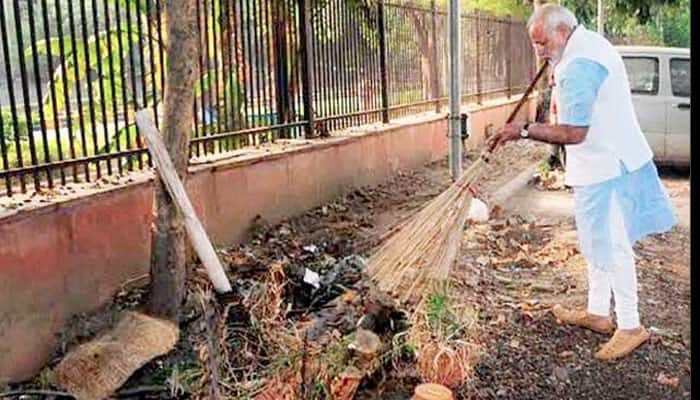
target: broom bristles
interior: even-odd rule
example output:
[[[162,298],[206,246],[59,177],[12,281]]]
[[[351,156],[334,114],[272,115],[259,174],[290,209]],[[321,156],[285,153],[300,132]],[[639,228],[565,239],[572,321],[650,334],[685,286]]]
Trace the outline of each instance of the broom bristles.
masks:
[[[448,188],[429,202],[416,213],[391,231],[391,235],[368,259],[368,269],[370,276],[379,288],[394,295],[404,302],[411,300],[420,300],[421,289],[429,282],[446,279],[458,252],[463,229],[466,222],[471,201],[469,187],[480,175],[483,159],[479,158]]]

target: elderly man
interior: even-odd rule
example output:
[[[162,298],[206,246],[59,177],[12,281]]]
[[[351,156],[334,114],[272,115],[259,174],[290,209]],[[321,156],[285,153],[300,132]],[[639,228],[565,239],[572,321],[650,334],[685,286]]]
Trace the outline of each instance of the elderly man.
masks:
[[[651,150],[639,126],[632,104],[627,74],[621,57],[604,37],[577,24],[577,18],[566,8],[555,4],[547,4],[537,10],[528,21],[529,34],[538,56],[548,61],[553,69],[554,85],[553,97],[557,110],[557,124],[510,123],[488,140],[487,148],[491,151],[506,141],[528,138],[548,143],[565,145],[567,154],[566,184],[574,189],[575,215],[579,248],[588,263],[588,309],[568,309],[557,304],[551,311],[559,321],[606,334],[615,333],[595,354],[595,359],[606,360],[625,356],[649,339],[649,333],[640,323],[637,300],[637,286],[633,244],[643,236],[668,231],[676,222],[668,196],[659,179]],[[614,295],[617,330],[610,315],[611,295]]]

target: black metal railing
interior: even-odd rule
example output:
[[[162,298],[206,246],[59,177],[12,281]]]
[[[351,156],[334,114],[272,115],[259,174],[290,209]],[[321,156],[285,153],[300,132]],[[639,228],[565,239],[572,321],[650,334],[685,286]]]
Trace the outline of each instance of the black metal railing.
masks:
[[[370,0],[197,0],[199,52],[191,57],[197,73],[190,153],[194,159],[285,138],[315,137],[352,126],[380,122],[419,112],[438,111],[448,102],[447,12],[432,5],[427,7]],[[151,166],[150,159],[134,120],[134,111],[146,107],[155,110],[159,124],[165,72],[165,0],[0,0],[1,75],[0,86],[0,175],[6,196],[73,182],[91,181]],[[523,21],[480,14],[462,15],[463,69],[463,95],[480,101],[482,94],[500,92],[509,95],[524,87],[534,72],[534,58]]]

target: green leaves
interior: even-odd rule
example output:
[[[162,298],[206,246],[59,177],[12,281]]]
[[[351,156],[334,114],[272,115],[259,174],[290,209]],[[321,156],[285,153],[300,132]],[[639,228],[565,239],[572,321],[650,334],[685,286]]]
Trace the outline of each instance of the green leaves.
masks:
[[[75,92],[79,86],[82,96],[87,97],[87,80],[92,79],[92,95],[98,105],[102,102],[102,92],[104,92],[104,102],[107,109],[111,110],[113,102],[123,103],[132,99],[122,99],[122,93],[131,94],[131,90],[122,91],[123,87],[130,88],[126,71],[129,64],[129,51],[137,51],[139,39],[137,21],[130,26],[125,23],[108,31],[101,31],[89,36],[85,42],[80,36],[73,41],[70,36],[58,37],[37,41],[35,45],[36,55],[46,55],[50,53],[53,58],[62,57],[62,61],[54,60],[53,87],[48,86],[42,105],[47,118],[53,118],[53,103],[52,91],[55,92],[56,111],[60,114],[66,112],[65,96],[75,101],[77,95]],[[160,44],[155,37],[144,36],[144,57],[154,56],[155,71],[151,73],[145,70],[147,85],[146,91],[149,101],[153,100],[153,85],[157,91],[161,91]],[[127,2],[133,7],[146,10],[146,0],[113,0],[123,5]],[[27,57],[35,56],[33,48],[29,45],[24,52]],[[96,107],[97,117],[106,118],[100,107]],[[154,54],[147,54],[152,47]],[[123,82],[122,77],[127,78],[127,82]],[[67,70],[61,69],[64,63]],[[150,63],[145,64],[150,68]]]

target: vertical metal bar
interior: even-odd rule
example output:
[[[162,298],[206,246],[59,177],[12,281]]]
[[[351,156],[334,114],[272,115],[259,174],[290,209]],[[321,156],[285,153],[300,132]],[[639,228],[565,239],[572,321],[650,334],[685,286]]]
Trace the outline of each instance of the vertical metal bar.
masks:
[[[251,39],[251,35],[254,31],[251,27],[251,17],[250,0],[245,0],[245,6],[246,24],[245,28],[246,32],[247,48],[247,56],[245,61],[247,65],[246,71],[248,76],[248,80],[250,100],[250,111],[255,115],[254,84],[253,70],[254,66],[254,55],[253,57],[254,49],[253,43],[254,45],[255,38]],[[247,115],[247,126],[256,126],[254,121]],[[255,144],[255,135],[248,135],[248,137],[252,139],[251,143]]]
[[[344,40],[346,35],[342,34],[336,36],[331,48],[331,55],[332,59],[331,64],[334,67],[332,76],[335,76],[337,81],[341,86],[335,85],[335,96],[331,97],[336,108],[335,115],[339,116],[347,113],[346,101],[347,93],[347,82],[345,74],[343,73],[344,65],[340,65],[344,58],[339,56],[339,47],[342,53],[348,51],[344,47]],[[335,29],[342,32],[342,28],[339,16],[342,5],[338,0],[335,0],[333,4],[332,23]],[[341,129],[346,126],[346,118],[339,118],[335,120],[337,123],[336,128]]]
[[[222,103],[219,119],[221,122],[222,132],[231,132],[231,125],[229,112],[231,108],[230,93],[228,84],[231,74],[232,64],[230,63],[232,50],[231,41],[232,34],[230,27],[230,4],[231,0],[219,0],[219,15],[218,15],[220,55],[220,85],[220,99]],[[231,137],[220,140],[223,152],[231,150]]]
[[[20,167],[23,166],[23,160],[22,151],[20,143],[19,130],[19,126],[16,101],[15,96],[13,75],[10,61],[9,41],[10,39],[7,32],[7,25],[5,17],[4,1],[0,1],[0,29],[2,32],[3,41],[2,41],[5,70],[7,80],[11,114],[12,118],[15,147],[17,162]],[[19,174],[19,178],[22,192],[26,192],[26,182],[23,174]],[[21,29],[21,25],[17,27]],[[11,191],[8,195],[12,195]]]
[[[301,106],[299,102],[300,98],[297,93],[303,86],[299,64],[298,56],[298,42],[303,34],[301,31],[303,28],[297,26],[297,21],[294,17],[295,10],[297,10],[296,1],[292,0],[287,0],[288,7],[290,15],[291,29],[289,45],[289,52],[292,56],[288,60],[289,67],[288,68],[294,75],[290,77],[294,90],[289,91],[288,97],[291,111],[287,119],[291,122],[297,122]],[[292,128],[294,138],[300,137],[301,127],[296,126]],[[296,67],[292,64],[296,62]]]
[[[316,117],[321,110],[322,103],[320,100],[322,99],[321,94],[322,85],[320,82],[321,73],[320,66],[320,60],[318,54],[319,44],[317,40],[317,25],[315,22],[312,8],[305,8],[306,18],[308,20],[310,33],[306,38],[308,41],[308,45],[312,50],[313,56],[310,61],[309,67],[313,69],[311,75],[313,92],[311,94],[311,101],[310,112],[315,120]],[[316,135],[316,127],[314,123],[312,127],[314,132],[312,136]],[[309,60],[308,54],[304,54],[305,60]],[[302,0],[305,7],[307,7],[306,0]],[[304,24],[304,28],[306,32],[306,24]]]
[[[294,122],[297,111],[296,96],[296,92],[301,87],[298,81],[298,67],[298,63],[296,51],[296,39],[298,34],[294,15],[296,7],[296,1],[292,0],[285,0],[285,18],[289,24],[286,24],[287,31],[286,36],[287,52],[288,56],[285,62],[287,74],[287,89],[285,93],[285,101],[287,111],[286,120],[288,124]],[[286,129],[290,138],[296,138],[298,135],[298,127],[292,127]]]
[[[324,30],[322,30],[322,23],[314,24],[315,32],[314,37],[318,46],[316,47],[318,56],[319,78],[319,106],[318,108],[321,116],[324,117],[331,115],[328,100],[328,78],[327,80],[329,66],[327,52],[328,40],[322,40]],[[325,121],[323,125],[330,129],[330,121]],[[327,13],[327,7],[323,7],[322,11],[324,15]],[[325,17],[324,19],[320,19],[320,21],[326,21]]]
[[[476,84],[476,94],[477,104],[482,104],[482,98],[481,63],[481,50],[480,46],[481,30],[481,16],[479,10],[476,13],[476,19],[475,28],[476,26],[475,41],[476,50],[475,59],[475,64],[476,72],[475,70]]]
[[[47,2],[46,0],[42,0],[42,13],[44,29],[44,39],[47,44],[47,64],[50,90],[51,94],[51,101],[54,125],[54,131],[57,145],[58,159],[62,161],[64,159],[60,130],[60,126],[57,108],[57,100],[55,87],[54,66],[52,49],[50,45],[50,29],[48,17]],[[64,169],[60,168],[61,183],[65,184],[66,182]]]
[[[203,32],[204,36],[204,67],[209,85],[206,90],[206,92],[202,91],[202,96],[206,96],[207,102],[207,107],[202,115],[205,121],[204,124],[204,134],[208,136],[216,132],[213,119],[214,119],[214,99],[212,98],[213,88],[213,76],[211,70],[211,53],[209,50],[209,10],[207,7],[207,0],[204,0],[202,7],[202,19],[204,24],[204,28]],[[204,152],[210,151],[214,153],[213,147],[216,143],[207,141],[204,145]],[[209,122],[206,122],[208,114]]]
[[[2,161],[3,171],[8,171],[9,169],[8,150],[5,141],[5,131],[0,131],[0,152],[2,156]],[[12,191],[11,178],[9,175],[4,178],[5,182],[6,189],[6,193],[8,196],[12,196]],[[0,113],[0,127],[4,127],[4,121],[3,116],[1,111]],[[4,42],[7,38],[3,36],[2,38]],[[4,60],[5,63],[9,62],[9,60]],[[9,96],[12,96],[11,92]],[[0,16],[1,17],[5,16]]]
[[[243,0],[236,0],[234,3],[234,11],[233,15],[235,19],[234,40],[235,44],[236,76],[237,82],[242,82],[240,89],[242,92],[242,98],[238,100],[243,102],[241,117],[243,120],[238,122],[238,128],[241,129],[247,127],[248,104],[247,95],[247,89],[246,56],[245,58],[247,48],[246,44],[244,27]],[[246,136],[242,137],[247,140]]]
[[[313,64],[309,63],[303,63],[303,59],[306,55],[301,52],[302,45],[301,43],[302,37],[306,37],[306,29],[299,16],[298,15],[296,24],[298,32],[296,36],[297,56],[302,61],[298,62],[300,66],[297,70],[298,87],[303,91],[304,81],[304,75],[305,71],[301,68],[302,64],[306,65],[311,71],[311,78],[313,81]],[[298,122],[304,119],[304,104],[303,93],[298,90],[295,94],[295,99],[297,106],[297,112],[295,115],[295,122]],[[298,137],[304,137],[305,127],[301,126],[296,127]],[[309,45],[313,48],[313,43],[311,40],[312,30],[310,30],[310,36],[307,37]],[[297,15],[301,13],[301,7],[298,7]],[[311,107],[313,111],[313,92],[312,95],[312,100]],[[313,8],[311,6],[309,13],[313,12]],[[309,23],[313,23],[311,18],[309,18]],[[314,83],[312,81],[312,87],[315,87]]]
[[[144,35],[142,24],[142,17],[143,11],[141,8],[141,3],[137,1],[135,4],[137,33],[138,39],[139,65],[141,82],[142,107],[148,107],[147,96],[146,73],[144,49],[144,45],[143,41]]]
[[[197,90],[197,80],[200,79],[200,89],[201,87],[201,72],[202,68],[201,59],[201,23],[199,7],[199,0],[195,0],[196,18],[197,22],[196,27],[196,32],[198,43],[199,45],[195,48],[197,53],[193,55],[197,60],[195,78],[193,85],[193,90]],[[198,111],[198,99],[195,93],[192,106],[193,108],[194,139],[201,136],[199,124],[200,126]],[[197,157],[200,156],[200,143],[190,141],[188,157],[192,157],[193,150]],[[165,71],[161,66],[161,89],[164,94],[165,91],[165,83],[164,79]],[[160,38],[161,48],[160,55],[163,64],[164,56],[163,48],[166,44],[163,42],[161,34]],[[160,14],[159,16],[159,32],[163,30]]]
[[[438,52],[437,19],[437,10],[435,0],[431,0],[431,16],[432,24],[431,29],[433,66],[432,75],[433,73],[432,86],[432,91],[431,93],[435,100],[435,112],[440,114],[441,108],[441,104],[439,99],[441,98],[439,79]]]
[[[124,171],[121,163],[121,158],[118,154],[120,153],[121,149],[119,138],[119,130],[118,100],[116,90],[116,79],[114,67],[114,58],[112,54],[112,36],[110,16],[110,0],[105,0],[103,1],[105,20],[106,41],[109,54],[109,63],[108,65],[110,77],[110,85],[112,108],[112,116],[114,124],[114,144],[116,148],[116,162],[118,171],[120,174]],[[107,142],[106,146],[111,150],[112,145]],[[108,162],[108,165],[111,169],[111,162]]]
[[[90,44],[88,38],[88,24],[87,15],[85,7],[85,0],[79,0],[81,22],[82,30],[81,28],[84,49],[85,53],[86,77],[88,87],[87,91],[88,97],[88,107],[90,119],[90,124],[92,137],[93,151],[95,155],[99,153],[98,144],[98,140],[96,126],[95,107],[93,93],[92,78],[90,75],[91,66],[90,55]],[[97,180],[101,177],[100,161],[95,161]],[[86,156],[88,151],[87,149],[86,149]],[[89,166],[89,162],[85,164]]]
[[[245,4],[245,25],[241,24],[242,37],[244,44],[244,55],[246,92],[246,110],[245,127],[248,128],[252,125],[252,121],[250,119],[249,112],[254,112],[253,87],[253,74],[252,70],[253,66],[252,46],[250,20],[250,0],[245,0],[245,3],[241,0],[241,5]]]
[[[361,111],[359,100],[360,66],[359,62],[360,54],[357,33],[358,35],[357,27],[358,25],[355,17],[356,13],[356,9],[352,4],[348,4],[347,21],[347,29],[349,30],[350,40],[352,47],[352,53],[354,56],[350,57],[352,70],[350,77],[352,85],[351,91],[352,109],[356,112]],[[364,116],[358,114],[354,119],[356,125],[362,125],[364,121]]]
[[[347,27],[352,47],[352,56],[350,57],[352,66],[351,82],[352,82],[351,98],[354,112],[360,111],[359,96],[358,98],[359,92],[358,86],[359,82],[359,47],[357,37],[357,28],[358,24],[354,22],[355,8],[349,4],[346,6],[348,10],[346,13],[347,17]],[[357,115],[354,119],[356,125],[361,125],[363,119],[361,115]]]
[[[338,106],[337,97],[338,99],[338,83],[339,79],[335,73],[334,68],[334,43],[327,39],[326,42],[326,50],[327,82],[327,103],[330,116],[335,116],[339,114],[337,106]],[[333,12],[336,8],[334,2],[331,1],[328,10],[328,18],[329,24],[336,25],[331,21],[334,21],[334,14]],[[332,120],[328,121],[332,130],[336,130],[340,121],[337,118]]]
[[[200,91],[199,101],[201,110],[201,114],[199,117],[201,120],[201,130],[195,133],[199,136],[206,136],[206,116],[205,99],[204,76],[208,71],[205,67],[204,61],[205,53],[206,39],[203,34],[206,21],[202,21],[201,0],[195,0],[196,7],[198,34],[198,38],[200,45],[198,47],[199,51],[198,55]],[[208,143],[202,143],[201,148],[205,156],[208,152]],[[200,145],[197,143],[196,152],[198,157],[200,154]],[[199,126],[199,121],[198,120],[194,126]],[[197,114],[195,111],[195,119],[197,120]]]
[[[221,78],[223,97],[223,112],[221,112],[221,118],[223,125],[225,131],[229,132],[231,124],[229,120],[229,87],[228,83],[230,78],[232,65],[231,60],[231,52],[232,48],[231,43],[230,14],[230,0],[220,0],[219,11],[219,25],[221,52],[222,80]],[[230,139],[226,139],[221,142],[225,142],[226,150],[229,151]]]
[[[211,35],[213,47],[212,50],[213,52],[212,57],[214,76],[212,83],[212,94],[214,99],[213,108],[216,113],[216,122],[215,127],[217,134],[222,132],[221,120],[219,81],[219,70],[218,66],[219,58],[218,56],[221,51],[217,51],[217,34],[216,30],[218,23],[216,16],[216,11],[217,5],[221,0],[212,0],[211,5]],[[223,151],[222,141],[221,139],[216,139],[219,152]]]
[[[38,165],[33,129],[33,124],[31,112],[29,92],[28,84],[27,80],[28,76],[24,54],[24,44],[22,32],[21,15],[18,1],[13,1],[16,31],[18,51],[22,84],[22,88],[25,116],[28,129],[28,133],[30,149],[30,158],[33,166]],[[33,169],[32,175],[33,175],[35,190],[40,192],[41,188],[37,169]],[[19,135],[18,130],[15,135]],[[17,150],[22,151],[21,148]]]
[[[509,14],[508,21],[506,25],[506,55],[505,59],[506,67],[507,94],[507,98],[511,99],[512,93],[512,69],[511,71],[513,61],[515,58],[512,53],[512,44],[511,42],[513,18]]]
[[[254,37],[254,47],[255,61],[254,65],[255,71],[255,91],[257,111],[256,114],[255,127],[258,127],[260,122],[260,117],[262,113],[261,93],[262,89],[261,85],[260,56],[260,29],[259,10],[257,6],[259,2],[254,0],[254,9],[253,7],[254,21],[253,31]],[[257,135],[254,135],[255,139],[253,144],[257,143]]]
[[[163,11],[160,4],[160,0],[155,0],[157,16],[157,27],[159,57],[160,68],[161,96],[161,101],[163,92],[164,94],[165,84],[165,67],[164,62],[165,56],[164,51],[165,45],[163,37],[163,30],[162,17]]]
[[[141,2],[137,1],[135,4],[135,14],[137,28],[138,42],[140,76],[141,78],[141,87],[142,103],[135,111],[142,107],[148,107],[147,95],[146,74],[144,47],[145,47],[143,41],[144,35],[142,23],[142,17],[143,11],[141,8]],[[140,131],[137,128],[137,142],[138,148],[146,148],[145,144],[141,139]],[[148,166],[153,166],[149,152],[145,152],[146,162]],[[141,154],[139,154],[139,160],[141,160]],[[157,120],[157,114],[155,119]]]
[[[284,71],[284,62],[287,57],[286,52],[286,46],[284,45],[285,37],[285,31],[282,29],[285,22],[285,11],[282,6],[282,2],[278,2],[278,6],[275,12],[275,20],[272,26],[275,46],[274,77],[275,75],[275,111],[277,114],[277,124],[284,124],[286,121],[286,111],[285,98],[284,94],[287,89],[287,83]],[[282,136],[286,137],[283,130]]]
[[[261,1],[262,35],[260,39],[262,45],[263,51],[261,59],[263,67],[263,82],[264,92],[263,102],[265,105],[266,114],[265,121],[267,125],[272,125],[276,122],[270,120],[270,114],[272,114],[272,93],[274,89],[274,85],[272,83],[272,78],[271,69],[272,59],[270,56],[270,50],[272,46],[271,41],[271,30],[274,25],[270,23],[269,7],[270,3],[266,0]]]
[[[126,148],[131,149],[132,147],[129,126],[128,100],[127,93],[127,88],[128,84],[125,69],[126,65],[124,53],[124,45],[122,36],[121,11],[119,7],[120,2],[118,1],[113,3],[115,4],[115,13],[117,29],[118,33],[117,38],[119,55],[121,87],[122,103],[124,118],[124,126],[126,137]],[[127,163],[129,171],[133,170],[132,156],[127,156]],[[119,135],[117,135],[117,144],[119,141]],[[129,42],[131,39],[130,35],[128,35]],[[129,28],[126,32],[130,32]]]
[[[243,42],[244,44],[242,33],[239,33],[239,29],[242,29],[242,13],[237,9],[241,8],[236,6],[240,1],[230,0],[233,4],[232,17],[232,22],[235,22],[231,30],[233,35],[233,50],[231,54],[235,62],[231,61],[232,70],[235,71],[236,85],[237,88],[242,91],[242,99],[236,93],[236,107],[240,107],[240,102],[243,101],[245,107],[246,102],[245,97],[245,74],[239,73],[244,70],[242,53],[239,56],[239,50],[244,51],[243,50]],[[240,120],[236,123],[234,123],[234,128],[239,128],[243,126]],[[244,109],[241,117],[245,118],[246,110]],[[238,85],[242,79],[244,85],[240,86]],[[239,42],[241,48],[239,49]]]
[[[369,26],[372,31],[371,40],[371,45],[369,48],[369,58],[371,61],[372,74],[371,72],[371,84],[372,98],[371,96],[372,109],[379,109],[381,105],[381,94],[379,90],[375,90],[381,86],[380,80],[379,63],[377,60],[376,53],[373,52],[374,49],[379,47],[379,33],[378,24],[376,23]],[[381,120],[381,115],[375,113],[373,116],[373,121],[377,121]],[[378,19],[378,11],[376,8],[373,12],[374,20]]]
[[[98,8],[97,1],[93,1],[92,6],[92,13],[94,28],[94,33],[97,59],[98,77],[100,104],[102,117],[103,133],[105,144],[104,142],[105,149],[109,149],[110,142],[107,121],[107,115],[105,101],[104,82],[104,78],[102,64],[103,59],[99,34],[98,15]],[[110,157],[105,160],[107,167],[108,176],[112,174],[112,163]],[[95,143],[97,149],[97,139]]]
[[[378,22],[379,36],[380,58],[381,91],[382,103],[382,123],[389,123],[389,116],[388,109],[389,105],[388,96],[387,62],[386,41],[385,16],[384,0],[378,0]]]
[[[128,52],[130,72],[130,78],[132,89],[132,94],[131,98],[133,106],[134,112],[139,108],[136,77],[136,69],[134,57],[134,44],[132,28],[132,24],[130,6],[130,2],[125,2],[126,10],[126,18],[128,42]],[[135,129],[135,144],[137,149],[141,148],[141,138],[139,130]],[[136,155],[138,162],[139,169],[143,169],[143,160],[141,154]]]
[[[353,112],[352,95],[352,82],[348,73],[352,64],[352,59],[354,56],[352,46],[351,35],[347,21],[349,5],[346,3],[338,7],[338,24],[341,34],[342,42],[341,51],[339,54],[339,70],[343,77],[344,86],[344,93],[343,100],[345,113],[349,114]],[[343,119],[343,128],[353,125],[354,117],[347,117]],[[348,57],[352,53],[353,57]],[[339,50],[336,47],[336,52]]]
[[[364,100],[363,99],[365,87],[365,79],[367,72],[368,61],[366,57],[364,42],[362,36],[361,25],[361,21],[363,17],[362,8],[356,7],[353,12],[352,15],[351,23],[353,27],[356,50],[358,52],[358,56],[356,59],[356,65],[354,78],[356,81],[356,106],[358,111],[365,111],[367,110],[366,106],[363,107]],[[359,117],[358,117],[361,124],[369,124],[369,114],[365,114]]]
[[[155,0],[146,0],[146,18],[148,42],[148,53],[150,61],[151,83],[154,120],[156,127],[159,128],[159,122],[157,104],[158,104],[156,82],[155,54],[153,46],[154,34],[153,35],[152,18],[153,14],[157,10],[153,1]],[[156,14],[156,20],[159,18]]]
[[[310,67],[314,65],[314,56],[313,39],[312,34],[313,30],[311,14],[312,13],[311,0],[299,0],[299,24],[304,33],[300,36],[302,53],[302,64],[301,68],[302,76],[302,90],[304,119],[308,122],[305,126],[305,137],[311,137],[315,136],[314,112],[313,111],[314,89],[314,75],[315,69]]]
[[[285,119],[288,124],[294,121],[294,115],[296,115],[297,109],[293,95],[296,96],[296,91],[300,89],[297,79],[297,72],[298,66],[293,65],[299,60],[296,60],[296,44],[295,40],[297,33],[296,25],[294,17],[295,1],[285,0],[285,20],[288,22],[285,24],[286,32],[285,37],[287,38],[285,42],[287,56],[284,61],[285,67],[287,87],[284,96],[286,107],[286,115]],[[297,127],[286,128],[287,135],[290,139],[297,137]]]
[[[450,154],[449,152],[451,177],[455,180],[461,175],[462,169],[462,156],[461,152],[462,148],[460,122],[460,108],[461,104],[460,79],[461,74],[460,65],[460,55],[461,51],[460,40],[460,0],[450,0],[449,7],[450,68],[450,122],[449,126],[450,144]]]
[[[279,33],[281,38],[282,54],[279,60],[281,83],[281,88],[278,92],[280,96],[280,113],[283,114],[283,123],[289,123],[289,115],[292,111],[292,106],[290,100],[289,93],[293,84],[292,78],[290,75],[290,66],[288,62],[292,56],[291,45],[289,39],[291,36],[292,26],[289,18],[290,12],[287,1],[281,1],[283,9],[281,15],[283,22],[282,29]],[[284,137],[289,138],[294,137],[290,129],[284,129]]]
[[[30,33],[30,47],[32,51],[32,63],[34,72],[35,84],[35,88],[37,96],[37,102],[40,121],[40,126],[44,157],[44,161],[47,165],[51,161],[49,152],[47,131],[46,128],[46,122],[43,105],[43,98],[41,78],[38,62],[38,56],[36,44],[37,40],[35,25],[35,13],[33,3],[32,1],[27,2]],[[51,169],[47,167],[46,170],[48,187],[53,188],[53,182]],[[21,47],[19,51],[23,51]]]
[[[76,154],[75,145],[73,135],[73,125],[70,96],[69,94],[70,90],[66,62],[67,55],[65,48],[64,37],[62,23],[57,23],[57,29],[59,45],[60,60],[62,75],[62,79],[64,84],[63,93],[64,102],[66,110],[66,119],[68,131],[69,147],[71,159],[76,159]],[[60,1],[56,0],[55,3],[56,21],[63,21],[61,13],[61,8]],[[72,172],[73,180],[77,181],[78,178],[77,165],[72,165]]]

